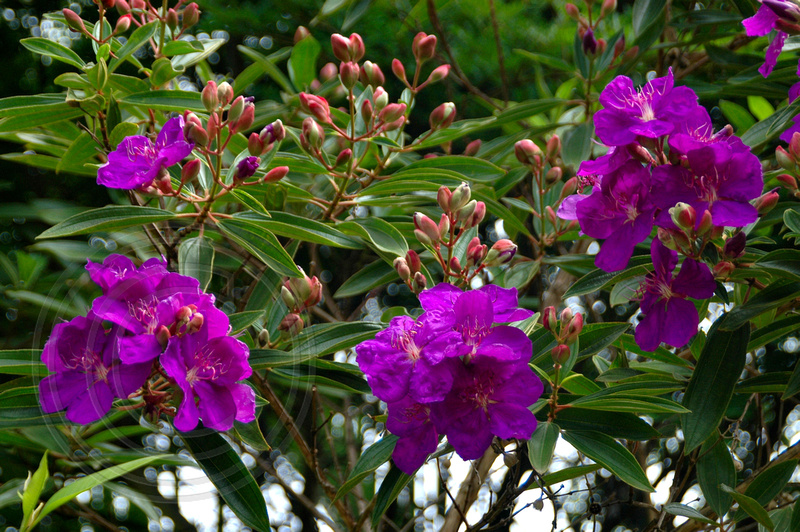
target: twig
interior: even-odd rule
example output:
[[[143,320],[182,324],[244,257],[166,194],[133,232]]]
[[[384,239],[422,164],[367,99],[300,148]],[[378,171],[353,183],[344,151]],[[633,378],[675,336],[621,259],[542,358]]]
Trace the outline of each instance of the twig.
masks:
[[[504,57],[498,24],[497,20],[494,0],[489,0],[490,14],[497,52],[498,62],[502,85],[503,101],[507,107],[509,99],[508,82],[505,66]]]

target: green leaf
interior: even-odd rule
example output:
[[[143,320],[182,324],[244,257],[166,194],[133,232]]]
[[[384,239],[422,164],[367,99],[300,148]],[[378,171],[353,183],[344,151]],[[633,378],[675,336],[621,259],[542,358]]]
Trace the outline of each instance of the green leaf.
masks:
[[[520,290],[529,284],[540,270],[540,262],[536,261],[526,261],[515,264],[506,270],[503,276],[502,283],[503,287],[508,288],[516,288]]]
[[[295,387],[302,383],[310,389],[312,385],[329,387],[333,389],[359,394],[370,393],[370,388],[364,378],[363,374],[357,366],[350,364],[320,359],[316,359],[288,367],[273,369],[271,375],[284,378],[289,383]]]
[[[235,188],[230,191],[231,196],[238,200],[243,205],[251,209],[260,215],[268,218],[272,216],[270,214],[261,202],[248,192],[241,189]]]
[[[92,137],[88,132],[84,131],[78,138],[74,140],[66,152],[61,158],[56,169],[56,173],[63,171],[69,172],[72,167],[81,168],[85,163],[94,162],[93,156],[98,153],[98,146]]]
[[[27,524],[32,523],[34,517],[34,512],[39,502],[39,498],[44,487],[45,483],[49,476],[47,455],[49,451],[45,451],[43,455],[38,468],[26,482],[26,486],[22,495],[23,521],[23,530],[33,528]]]
[[[706,524],[715,525],[719,525],[714,520],[709,519],[697,510],[689,506],[679,503],[664,503],[663,510],[672,515],[686,517]]]
[[[306,328],[297,336],[291,351],[296,360],[306,360],[352,347],[368,339],[372,339],[377,332],[383,328],[379,325],[366,322],[341,322],[319,324]]]
[[[108,481],[131,472],[139,468],[149,464],[169,455],[153,455],[143,457],[111,467],[81,478],[57,491],[46,503],[39,514],[34,524],[38,523],[42,518],[71,500],[81,493],[103,484]]]
[[[348,478],[342,485],[337,492],[334,500],[338,500],[349,492],[359,484],[365,478],[390,459],[398,438],[396,435],[388,434],[377,442],[368,447],[364,453],[360,456]]]
[[[155,88],[162,86],[182,73],[183,69],[175,69],[172,62],[167,57],[160,57],[153,62],[152,67],[151,74],[149,78],[151,85]]]
[[[375,217],[349,222],[343,222],[336,227],[347,234],[353,234],[361,237],[372,243],[378,250],[388,254],[393,258],[397,256],[405,256],[408,251],[408,244],[400,231],[388,222],[380,218]]]
[[[294,45],[288,64],[288,70],[289,76],[294,86],[300,89],[306,89],[317,76],[316,62],[321,50],[320,43],[310,34]]]
[[[598,464],[593,464],[587,465],[569,467],[547,475],[542,476],[542,482],[545,486],[549,486],[584,476],[599,470],[602,466]],[[536,484],[533,488],[539,487]]]
[[[461,156],[443,156],[433,158],[421,159],[406,166],[402,169],[402,173],[422,168],[430,168],[450,170],[461,174],[467,179],[478,182],[485,182],[491,184],[505,175],[506,171],[490,162],[473,157]]]
[[[0,121],[0,133],[17,132],[15,131],[29,129],[40,126],[47,125],[66,120],[70,120],[82,116],[83,112],[77,105],[62,101],[60,104],[43,105],[31,108],[31,112],[23,114],[16,114]]]
[[[260,215],[251,213],[244,213],[237,215],[236,219],[255,224],[279,236],[340,248],[353,249],[360,249],[364,247],[360,241],[345,234],[336,227],[314,220],[288,213],[275,211],[268,219]]]
[[[76,52],[55,41],[46,38],[36,37],[20,39],[20,43],[28,50],[41,55],[45,55],[57,60],[82,69],[87,65]]]
[[[0,374],[15,375],[20,375],[43,376],[48,374],[46,367],[40,362],[41,350],[35,349],[20,349],[16,350],[6,350],[0,351]]]
[[[197,429],[190,432],[181,433],[181,438],[192,455],[217,489],[222,498],[236,515],[245,525],[258,531],[269,532],[270,528],[265,499],[252,475],[242,462],[238,454],[219,433],[206,429]]]
[[[298,268],[291,257],[273,234],[260,226],[241,219],[229,219],[218,222],[220,230],[276,272],[293,277],[302,277],[302,273]]]
[[[189,53],[173,57],[171,61],[172,65],[175,70],[183,70],[202,61],[210,56],[223,45],[226,41],[225,39],[213,38],[211,39],[199,39],[197,42],[202,45],[202,50],[194,53]]]
[[[623,446],[611,437],[602,433],[590,431],[564,431],[561,436],[578,450],[613,473],[626,483],[635,488],[648,492],[655,491],[635,457]]]
[[[717,515],[725,515],[731,506],[732,498],[729,493],[723,490],[720,486],[736,484],[736,470],[730,451],[725,442],[718,434],[714,433],[704,444],[700,451],[697,466],[697,478],[704,496],[711,507]]]
[[[138,27],[129,37],[127,41],[115,52],[115,56],[109,64],[109,72],[113,72],[130,56],[137,50],[146,44],[155,33],[160,23],[156,21]]]
[[[23,487],[24,481],[20,478],[12,478],[0,486],[0,509],[20,503],[19,493]]]
[[[556,444],[560,434],[560,427],[551,421],[547,421],[539,424],[527,444],[528,456],[532,466],[538,473],[542,474],[547,471],[552,461]]]
[[[636,415],[626,412],[609,412],[572,407],[559,411],[555,420],[562,429],[572,431],[592,431],[604,433],[611,437],[638,441],[642,441],[660,437],[660,433],[655,429]]]
[[[770,252],[757,260],[755,267],[759,268],[777,276],[787,278],[796,281],[800,281],[800,250],[794,249],[783,249]]]
[[[244,55],[260,64],[266,73],[287,93],[294,94],[298,92],[293,86],[291,82],[275,64],[272,59],[265,56],[243,45],[237,45],[237,49]]]
[[[725,316],[712,326],[697,365],[694,370],[683,399],[683,405],[692,412],[681,417],[681,423],[684,433],[686,453],[690,452],[708,438],[719,426],[745,364],[746,352],[750,329],[746,324],[733,331],[725,331],[719,325]]]
[[[754,351],[760,347],[777,340],[799,329],[800,329],[800,316],[794,316],[773,322],[752,332],[747,351]],[[788,398],[788,396],[784,396],[784,400]]]
[[[237,334],[258,321],[264,316],[264,310],[251,310],[249,311],[245,311],[232,314],[229,316],[231,329],[229,334],[233,335]]]
[[[119,104],[131,105],[146,110],[150,109],[181,112],[187,110],[197,112],[206,112],[205,108],[202,103],[200,93],[187,91],[173,90],[154,90],[138,93],[130,94],[125,96],[119,100]]]
[[[729,331],[739,328],[750,320],[783,304],[800,296],[800,282],[777,281],[772,283],[752,297],[746,302],[727,313],[721,320],[720,328]]]
[[[592,138],[594,131],[593,123],[590,121],[583,123],[568,131],[564,136],[562,153],[562,157],[565,163],[576,168],[582,162],[590,158],[592,147]]]
[[[781,492],[791,478],[798,464],[798,460],[787,460],[787,461],[774,465],[761,472],[748,486],[744,492],[745,495],[752,498],[761,506],[765,506]],[[745,510],[741,508],[734,516],[734,520],[741,521],[745,516]]]
[[[182,241],[179,248],[178,261],[179,273],[197,279],[200,283],[200,288],[205,291],[212,279],[215,253],[214,246],[208,238],[199,236]]]
[[[204,49],[203,43],[197,40],[193,41],[175,40],[167,42],[163,47],[162,50],[163,55],[169,57],[180,55],[184,55],[189,53],[202,52]]]
[[[638,36],[643,35],[658,19],[666,4],[661,0],[636,0],[633,7],[632,22],[634,33]]]
[[[361,269],[345,281],[339,288],[333,297],[338,298],[350,297],[361,294],[373,289],[390,283],[394,281],[400,282],[397,272],[388,264],[383,260],[378,260]]]
[[[733,102],[725,100],[720,100],[719,105],[725,116],[734,127],[737,134],[741,135],[756,123],[756,121],[750,113],[742,106]]]
[[[684,414],[688,412],[685,408],[671,400],[659,397],[653,397],[644,395],[618,394],[594,397],[596,394],[575,400],[571,404],[575,406],[592,410],[601,410],[613,412],[629,412],[638,414],[651,413],[673,413]]]
[[[377,525],[383,515],[395,500],[406,485],[414,478],[402,472],[393,464],[383,481],[378,492],[375,497],[375,506],[372,515],[372,524],[373,528]]]
[[[723,484],[722,489],[731,495],[734,500],[739,504],[740,508],[759,523],[766,527],[769,531],[774,531],[774,524],[765,509],[754,499],[738,492],[734,489],[728,486]]]
[[[600,269],[594,269],[579,279],[565,292],[564,297],[570,297],[584,295],[606,288],[625,279],[646,274],[648,270],[646,266],[651,264],[650,256],[636,256],[629,261],[628,268],[620,272],[606,272]]]
[[[624,333],[628,330],[629,326],[627,323],[597,323],[585,325],[579,336],[580,348],[578,355],[579,359],[595,354],[613,343]]]
[[[774,107],[770,104],[768,100],[762,96],[750,95],[747,98],[748,107],[750,111],[759,121],[764,120],[772,115],[775,111]]]
[[[35,111],[37,107],[63,104],[65,100],[64,94],[38,94],[40,95],[20,96],[13,96],[0,99],[0,118],[24,114],[28,114]]]
[[[37,239],[57,238],[97,232],[105,232],[148,223],[153,223],[173,219],[176,214],[161,209],[149,207],[109,205],[108,206],[79,213],[48,229],[38,236]]]

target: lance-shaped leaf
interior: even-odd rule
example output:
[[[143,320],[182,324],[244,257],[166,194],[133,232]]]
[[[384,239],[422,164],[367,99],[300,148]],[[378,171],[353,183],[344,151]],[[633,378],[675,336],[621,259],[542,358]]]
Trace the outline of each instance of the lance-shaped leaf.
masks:
[[[360,456],[347,480],[338,490],[335,499],[339,499],[348,493],[365,478],[383,464],[387,462],[391,456],[398,438],[396,435],[388,434],[376,443],[372,445]]]
[[[725,515],[729,509],[732,502],[732,496],[720,487],[723,485],[733,485],[736,481],[736,472],[732,456],[725,442],[718,434],[714,434],[702,447],[697,463],[697,478],[703,493],[708,503],[717,515]]]
[[[591,431],[564,431],[561,436],[578,450],[613,473],[626,483],[635,488],[648,492],[655,491],[637,460],[630,451],[611,437],[602,433]]]
[[[105,232],[148,223],[152,223],[171,219],[175,217],[175,213],[157,208],[137,206],[124,206],[111,205],[97,209],[90,210],[74,215],[40,234],[37,239],[57,238],[104,231]]]

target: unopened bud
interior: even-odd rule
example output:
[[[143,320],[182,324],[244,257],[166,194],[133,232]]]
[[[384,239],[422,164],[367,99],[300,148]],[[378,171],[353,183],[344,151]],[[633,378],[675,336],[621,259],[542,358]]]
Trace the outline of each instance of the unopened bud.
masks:
[[[554,227],[556,226],[558,217],[557,216],[555,210],[549,205],[548,204],[545,208],[545,212],[546,218]]]
[[[434,242],[438,243],[440,240],[438,225],[430,218],[422,213],[416,212],[413,216],[414,225],[416,230],[422,232],[430,242]]]
[[[187,305],[179,308],[176,312],[175,317],[176,320],[179,325],[183,325],[187,323],[191,317],[194,312],[196,311],[196,307]]]
[[[311,35],[309,30],[304,26],[300,25],[302,26],[298,26],[293,36],[293,43],[296,44],[303,40]]]
[[[413,277],[412,290],[415,294],[418,294],[427,287],[427,280],[425,276],[421,272],[417,272]]]
[[[204,147],[209,143],[209,134],[202,126],[191,123],[187,123],[184,128],[184,137],[187,141],[192,142],[199,146]]]
[[[754,206],[756,207],[759,216],[763,216],[772,210],[777,204],[779,200],[779,195],[776,188],[775,189],[764,194],[755,200],[754,201]]]
[[[371,101],[365,98],[362,103],[361,110],[361,114],[363,119],[365,123],[369,123],[372,117],[373,113],[373,107]]]
[[[288,166],[280,166],[269,170],[266,174],[260,181],[266,183],[273,183],[279,181],[285,177],[290,170]]]
[[[115,0],[101,0],[100,2],[103,6],[106,9],[110,9],[114,7],[116,2]]]
[[[289,336],[293,336],[298,334],[304,329],[304,323],[300,315],[296,313],[288,313],[282,320],[278,328],[282,332]]]
[[[681,202],[679,202],[673,207],[669,209],[670,216],[673,222],[678,227],[686,231],[694,231],[696,222],[696,211],[691,205]]]
[[[255,111],[255,106],[251,103],[246,103],[242,112],[238,119],[232,122],[229,126],[232,134],[238,131],[246,131],[251,127],[255,119],[254,113]]]
[[[192,27],[199,21],[200,11],[197,3],[193,2],[185,6],[187,7],[183,10],[182,27],[183,29],[187,29]]]
[[[556,345],[551,351],[551,355],[553,360],[555,364],[562,366],[568,362],[570,355],[570,350],[569,346],[565,345]]]
[[[243,180],[253,176],[258,168],[260,163],[259,157],[253,156],[249,156],[239,161],[233,174],[234,180]]]
[[[551,184],[551,185],[557,182],[562,178],[563,174],[563,170],[559,167],[551,167],[546,174],[545,179],[546,183]]]
[[[800,25],[781,18],[774,21],[773,26],[776,29],[790,35],[800,35]]]
[[[475,211],[477,207],[477,200],[471,200],[465,205],[456,211],[456,218],[459,223],[466,227],[468,226],[468,223]]]
[[[164,325],[160,325],[155,334],[155,337],[162,349],[166,348],[166,347],[171,336],[169,329]]]
[[[323,123],[330,123],[330,109],[327,100],[318,96],[305,93],[300,93],[299,98],[303,109]]]
[[[369,61],[365,61],[360,70],[362,83],[376,88],[385,84],[385,77],[379,66]]]
[[[365,46],[363,40],[359,34],[354,33],[349,36],[348,48],[350,56],[350,60],[357,62],[361,60],[365,54]]]
[[[734,264],[728,261],[721,261],[713,267],[712,272],[715,277],[724,279],[729,278],[731,274],[736,268]]]
[[[413,250],[409,250],[406,254],[405,259],[411,271],[413,275],[420,271],[422,266],[420,258],[417,252]]]
[[[216,113],[211,113],[207,122],[206,130],[210,139],[216,137],[220,129],[220,116]]]
[[[510,239],[500,239],[492,246],[488,252],[484,262],[489,267],[499,266],[510,262],[516,253],[517,247]]]
[[[546,142],[546,156],[548,160],[553,161],[560,155],[562,146],[560,138],[558,135],[554,135]]]
[[[83,21],[79,15],[75,12],[69,9],[63,9],[62,13],[68,26],[74,30],[84,34],[88,33],[86,29]]]
[[[433,70],[426,81],[425,85],[436,83],[442,80],[447,77],[451,69],[451,66],[447,64],[438,67]]]
[[[446,102],[435,108],[432,112],[429,119],[431,130],[445,129],[453,123],[455,116],[456,108],[454,103],[450,102]]]
[[[747,237],[743,231],[739,231],[734,235],[727,239],[723,248],[723,254],[727,257],[733,259],[738,258],[744,254]]]
[[[712,215],[709,210],[705,210],[702,215],[699,223],[697,226],[696,232],[698,236],[702,236],[706,234],[714,228]]]
[[[515,143],[514,149],[517,160],[527,166],[538,166],[541,162],[542,151],[531,139],[525,139]]]
[[[403,257],[396,257],[393,262],[393,266],[399,276],[403,281],[407,281],[411,279],[412,273],[406,261]]]
[[[373,96],[374,106],[374,110],[379,113],[387,104],[388,106],[389,98],[388,94],[382,87],[378,87],[375,91]]]
[[[485,258],[488,252],[488,248],[486,245],[482,245],[478,237],[474,237],[468,246],[467,255],[467,263],[468,267],[481,264]]]
[[[571,18],[576,21],[580,21],[580,12],[576,5],[568,2],[565,6],[565,11],[567,15]]]
[[[787,171],[792,172],[797,171],[796,162],[794,158],[786,149],[781,146],[776,148],[776,159],[778,163],[783,169]]]
[[[334,56],[341,61],[344,62],[350,61],[350,56],[348,48],[349,44],[349,40],[341,34],[333,34],[331,37],[331,43],[333,51]]]
[[[779,174],[776,178],[785,188],[791,192],[797,192],[798,188],[798,182],[796,178],[790,175],[786,174]]]
[[[569,323],[574,317],[574,313],[570,307],[565,307],[562,311],[560,315],[560,320],[562,324],[562,328],[567,327]]]
[[[202,327],[204,323],[204,316],[200,313],[194,313],[194,314],[187,325],[187,333],[191,333],[199,331]]]
[[[625,39],[623,34],[615,43],[614,48],[614,60],[618,57],[624,52],[625,48]]]
[[[192,159],[181,167],[181,183],[185,184],[190,182],[198,175],[201,168],[202,162],[198,159]]]
[[[462,268],[460,262],[458,258],[454,256],[450,258],[449,264],[450,270],[454,273],[458,273],[462,271]]]
[[[465,227],[470,228],[478,226],[483,220],[485,216],[486,212],[486,207],[485,203],[481,201],[477,201],[473,212],[469,219],[465,223]]]
[[[232,101],[234,97],[234,91],[231,85],[226,81],[218,85],[217,92],[219,103],[224,107],[228,105]]]
[[[350,162],[352,158],[352,150],[348,148],[341,151],[337,157],[334,166],[337,168],[342,167]]]
[[[265,328],[260,331],[257,337],[257,341],[259,346],[263,347],[267,347],[270,343],[270,337],[268,329]]]
[[[616,10],[617,6],[617,0],[604,0],[602,4],[600,13],[600,17],[603,18],[607,16]]]
[[[325,137],[324,129],[311,117],[308,117],[303,120],[302,127],[302,135],[306,140],[311,148],[318,149],[321,147]]]
[[[627,61],[633,59],[638,55],[639,51],[639,47],[638,45],[634,45],[624,53],[623,58],[624,61]]]
[[[201,93],[201,100],[205,108],[211,113],[219,107],[218,87],[214,80],[209,80]]]
[[[557,330],[557,321],[556,310],[554,306],[547,306],[542,313],[542,324],[545,329],[555,334]]]
[[[177,13],[174,8],[170,8],[167,12],[166,21],[167,26],[173,31],[175,31],[179,24],[179,18]]]
[[[419,63],[423,63],[434,56],[437,42],[436,36],[432,35],[428,35],[423,32],[419,32],[414,38],[412,44],[412,53]]]
[[[482,142],[479,138],[475,140],[468,143],[464,151],[464,156],[475,156],[481,148]]]
[[[131,5],[132,8],[138,10],[143,10],[146,8],[146,4],[144,0],[132,0]]]
[[[354,62],[342,62],[339,67],[339,77],[342,84],[348,91],[353,88],[357,82],[360,74],[358,64]]]
[[[129,28],[131,24],[131,15],[124,15],[118,18],[113,34],[116,36],[126,32]]]
[[[248,138],[248,152],[254,156],[258,156],[264,153],[266,146],[258,133],[252,132]]]
[[[440,207],[443,211],[447,213],[451,212],[450,207],[450,203],[452,194],[448,187],[443,185],[438,189],[437,196],[437,201]]]
[[[227,118],[229,122],[235,123],[242,114],[244,110],[245,106],[245,102],[243,96],[238,96],[233,102],[228,112]]]
[[[378,115],[378,119],[382,122],[388,123],[393,122],[404,116],[406,109],[406,104],[402,103],[393,103],[385,106]]]
[[[566,181],[560,195],[560,198],[563,199],[573,194],[577,191],[578,187],[578,180],[577,176],[573,176],[573,177]]]
[[[463,182],[452,192],[449,203],[449,212],[455,212],[462,208],[470,201],[471,195],[471,190],[469,184],[465,182]]]
[[[117,12],[121,15],[126,15],[131,13],[131,7],[126,0],[116,0],[116,6]]]
[[[576,313],[574,317],[569,323],[564,337],[564,342],[569,345],[575,342],[583,328],[583,315],[580,313]]]
[[[638,161],[647,164],[651,164],[655,162],[652,156],[645,146],[637,143],[627,145],[627,150],[632,157]],[[640,140],[645,140],[645,139],[640,137]]]
[[[800,132],[794,132],[790,140],[789,145],[789,152],[796,160],[800,159]]]
[[[582,40],[582,47],[585,54],[589,56],[593,56],[597,53],[598,49],[598,43],[591,28],[590,28],[585,31]]]
[[[451,226],[448,214],[443,213],[441,216],[440,221],[438,225],[438,231],[440,239],[445,239],[449,234]]]

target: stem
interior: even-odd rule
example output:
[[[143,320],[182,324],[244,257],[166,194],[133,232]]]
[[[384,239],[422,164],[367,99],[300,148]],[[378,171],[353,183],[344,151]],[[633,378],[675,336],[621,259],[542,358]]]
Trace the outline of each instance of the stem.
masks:
[[[165,39],[166,27],[166,19],[168,11],[168,0],[163,0],[162,9],[162,13],[160,19],[160,29],[158,49],[156,52],[156,57],[161,57]]]

